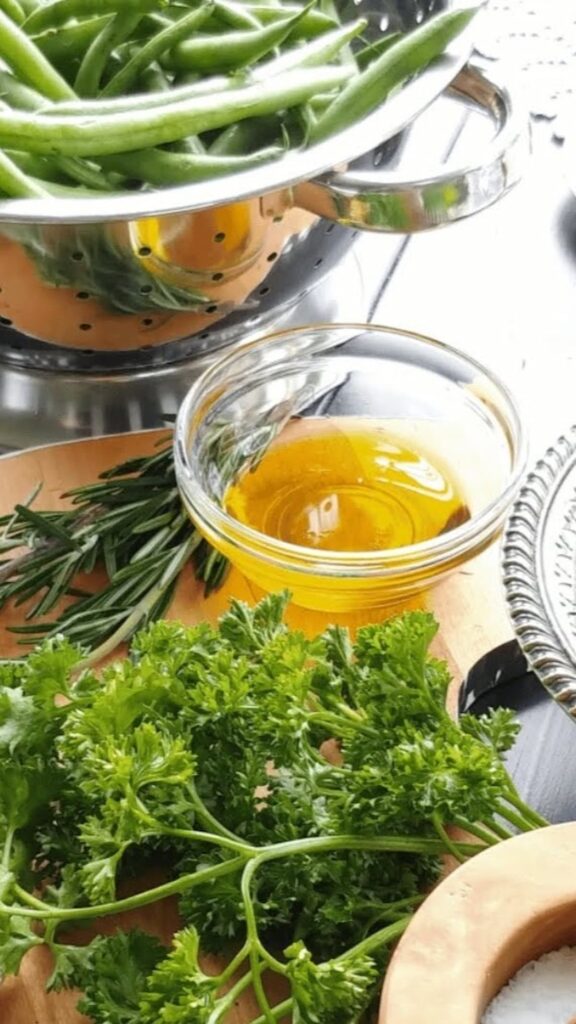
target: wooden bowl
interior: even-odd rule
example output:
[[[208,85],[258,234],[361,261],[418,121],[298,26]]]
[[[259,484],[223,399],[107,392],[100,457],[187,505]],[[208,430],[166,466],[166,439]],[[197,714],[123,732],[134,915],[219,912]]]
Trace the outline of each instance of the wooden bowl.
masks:
[[[501,842],[458,868],[439,885],[420,908],[397,947],[387,973],[380,1003],[379,1024],[420,1024],[424,1021],[446,1024],[478,1024],[488,1003],[524,964],[564,945],[576,945],[576,822],[548,827]]]

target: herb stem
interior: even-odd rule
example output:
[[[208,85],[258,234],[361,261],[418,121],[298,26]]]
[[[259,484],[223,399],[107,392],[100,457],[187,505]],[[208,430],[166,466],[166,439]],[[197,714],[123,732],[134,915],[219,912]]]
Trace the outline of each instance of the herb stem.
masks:
[[[449,853],[460,863],[464,863],[467,858],[461,852],[458,848],[455,842],[451,839],[443,825],[440,814],[436,812],[433,814],[432,819],[433,825],[439,836],[444,842]]]
[[[236,872],[245,865],[245,860],[239,856],[217,865],[182,876],[172,881],[126,898],[98,905],[68,908],[35,909],[31,907],[18,907],[0,902],[0,915],[7,916],[15,915],[40,920],[72,921],[111,915],[145,906],[172,895],[178,895],[198,885]]]
[[[127,640],[147,617],[157,603],[180,573],[200,542],[199,536],[194,531],[179,547],[165,570],[160,580],[138,603],[131,613],[107,640],[91,651],[89,655],[78,664],[79,671],[92,665],[108,656],[121,644]]]
[[[540,826],[532,821],[527,820],[524,815],[516,812],[505,804],[501,802],[496,805],[496,812],[499,814],[520,831],[525,832],[538,829]]]
[[[398,938],[404,933],[413,916],[412,914],[408,914],[396,921],[380,929],[343,953],[336,957],[332,962],[345,964],[348,959],[354,956],[365,955],[369,955],[381,947]]]
[[[261,944],[259,938],[255,912],[251,894],[251,883],[256,871],[263,861],[259,857],[250,861],[244,868],[241,881],[241,892],[246,919],[247,935],[250,945],[249,955],[251,970],[252,982],[257,1001],[266,1024],[275,1024],[275,1020],[264,989],[261,976],[260,953]]]
[[[294,1000],[291,996],[275,1006],[271,1008],[271,1013],[273,1021],[276,1022],[285,1016],[288,1016],[294,1008]],[[268,1017],[260,1016],[250,1023],[252,1024],[267,1024]]]
[[[506,799],[515,809],[519,811],[524,819],[528,822],[532,822],[535,827],[539,828],[548,826],[550,822],[535,810],[526,804],[519,795],[514,786],[510,786],[509,790],[506,795]]]
[[[401,853],[420,853],[434,856],[446,853],[447,849],[446,843],[440,839],[400,836],[363,837],[343,834],[334,836],[320,836],[288,841],[261,848],[258,852],[258,860],[267,861],[300,854],[311,854],[339,850],[366,850]],[[483,847],[475,844],[457,842],[452,844],[459,852],[467,856],[479,853]]]
[[[193,780],[189,784],[189,792],[197,812],[198,817],[202,822],[210,831],[237,843],[241,843],[244,848],[248,848],[246,844],[242,842],[237,835],[228,829],[216,818],[211,813],[200,796]]]
[[[501,840],[505,840],[511,838],[513,835],[513,833],[499,822],[494,819],[490,819],[489,821],[485,823]]]
[[[28,906],[34,908],[44,911],[51,911],[53,908],[48,904],[36,897],[21,886],[15,882],[13,886],[14,894],[24,903]]]
[[[236,838],[230,839],[227,835],[211,833],[200,830],[187,829],[165,826],[160,823],[157,825],[159,833],[176,838],[190,839],[192,841],[207,842],[230,850],[246,860],[257,856],[259,852],[258,848],[251,846]]]
[[[258,947],[262,958],[266,963],[274,972],[285,976],[287,972],[286,970],[286,966],[269,952],[258,938]]]
[[[12,849],[16,828],[10,826],[7,830],[3,849],[2,860],[2,868],[5,872],[9,871],[10,861],[12,854]]]
[[[452,820],[454,825],[479,839],[487,845],[497,845],[502,837],[498,837],[491,828],[485,827],[477,823],[472,823],[458,816],[454,816]]]
[[[249,971],[234,984],[222,999],[219,999],[218,1005],[212,1012],[207,1020],[207,1024],[217,1024],[231,1008],[237,998],[252,982],[252,975]]]
[[[352,728],[355,732],[359,731],[373,738],[376,734],[374,728],[366,724],[362,719],[354,718],[333,712],[318,711],[310,713],[307,717],[309,722],[313,724],[323,726],[333,734],[335,732],[340,735],[344,734]]]
[[[218,976],[215,980],[219,987],[223,986],[232,976],[244,961],[249,953],[250,944],[248,938],[246,940],[241,948]]]

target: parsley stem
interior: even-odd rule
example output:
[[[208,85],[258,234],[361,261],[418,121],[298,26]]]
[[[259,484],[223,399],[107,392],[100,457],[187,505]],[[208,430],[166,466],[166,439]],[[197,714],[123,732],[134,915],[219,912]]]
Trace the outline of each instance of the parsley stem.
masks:
[[[274,1022],[290,1014],[294,1006],[294,1000],[291,996],[275,1006],[271,1008],[271,1012]],[[251,1024],[267,1024],[267,1018],[260,1016],[251,1022]]]
[[[334,850],[367,850],[402,853],[420,853],[432,855],[440,855],[447,852],[446,842],[437,839],[397,836],[364,837],[349,835],[321,836],[288,841],[261,848],[258,852],[258,860],[262,862],[298,854],[308,854]],[[458,843],[453,844],[461,854],[472,855],[479,853],[482,848],[478,844]]]
[[[454,825],[479,839],[487,845],[497,845],[500,839],[491,826],[485,827],[477,823],[471,823],[464,818],[455,815],[452,819]]]
[[[241,878],[241,892],[246,919],[247,937],[250,943],[249,958],[250,959],[252,982],[257,1001],[266,1024],[275,1024],[275,1020],[262,983],[260,954],[261,944],[259,938],[255,912],[251,894],[251,883],[256,871],[263,861],[258,857],[246,864]]]
[[[188,785],[190,795],[197,812],[198,817],[211,832],[216,833],[231,840],[242,843],[238,836],[227,828],[216,818],[211,813],[200,796],[193,780]]]
[[[287,975],[286,966],[269,952],[259,939],[258,941],[258,945],[261,956],[265,960],[267,964],[274,972],[283,975]]]
[[[538,829],[540,826],[533,822],[526,820],[523,814],[517,813],[505,804],[499,801],[496,806],[495,811],[499,814],[507,821],[521,832],[525,832]]]
[[[14,894],[24,903],[28,906],[44,911],[46,910],[51,911],[53,907],[39,899],[15,882],[13,886]]]
[[[246,940],[241,948],[227,965],[225,969],[219,974],[215,980],[219,987],[223,986],[230,978],[244,961],[249,954],[250,944],[249,940],[247,938]]]
[[[35,909],[31,907],[17,907],[0,902],[0,915],[9,916],[13,915],[40,920],[72,921],[111,915],[145,906],[172,895],[180,894],[198,885],[236,872],[244,866],[245,860],[239,856],[217,865],[182,876],[172,881],[126,898],[98,905],[68,908]]]
[[[520,812],[523,818],[528,822],[532,822],[535,827],[546,827],[551,823],[535,810],[527,805],[518,794],[514,786],[511,786],[506,796],[506,800],[516,809]]]
[[[404,933],[414,914],[408,914],[392,923],[380,929],[343,953],[333,959],[331,963],[345,964],[349,958],[364,955],[369,955],[376,950],[400,937]]]
[[[367,716],[365,712],[353,709],[346,703],[341,702],[337,704],[337,710],[348,719],[359,724],[365,724]]]
[[[211,833],[199,830],[187,829],[165,826],[158,822],[157,828],[160,834],[177,838],[189,839],[193,841],[207,842],[224,848],[229,849],[245,859],[257,856],[259,852],[258,848],[253,847],[239,839],[235,838],[229,839],[227,835]]]
[[[252,974],[249,972],[238,980],[222,998],[218,1000],[218,1005],[211,1013],[206,1024],[217,1024],[233,1005],[238,996],[252,983]]]
[[[308,722],[318,725],[324,726],[331,734],[340,736],[344,735],[351,730],[355,733],[359,731],[373,738],[377,737],[377,732],[373,727],[369,725],[361,718],[356,718],[352,719],[347,716],[328,711],[317,711],[309,714],[307,717]]]
[[[512,837],[513,833],[499,822],[494,819],[491,819],[485,823],[501,840],[505,840]]]
[[[449,853],[460,863],[464,863],[467,858],[461,852],[458,848],[455,842],[451,840],[443,825],[439,812],[435,812],[432,816],[433,825],[439,836],[444,842]]]
[[[8,871],[12,854],[12,847],[16,830],[15,827],[8,827],[4,844],[2,859],[2,867],[4,871]]]

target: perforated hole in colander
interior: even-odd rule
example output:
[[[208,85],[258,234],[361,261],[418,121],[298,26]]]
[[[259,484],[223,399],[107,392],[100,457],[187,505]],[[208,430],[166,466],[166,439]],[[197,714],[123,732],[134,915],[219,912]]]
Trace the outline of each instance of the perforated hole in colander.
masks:
[[[216,353],[224,346],[235,343],[245,331],[262,327],[272,329],[275,324],[294,304],[299,302],[341,262],[359,232],[321,221],[301,236],[293,235],[280,251],[264,251],[262,258],[268,267],[264,283],[260,282],[241,308],[223,316],[219,303],[211,302],[202,307],[202,312],[214,321],[196,334],[159,345],[150,343],[145,336],[163,321],[165,314],[143,313],[138,318],[128,317],[129,330],[135,321],[142,334],[142,344],[130,351],[102,350],[82,345],[72,348],[51,344],[18,332],[18,320],[0,316],[0,361],[18,365],[59,371],[64,369],[89,373],[130,372],[164,366],[206,356],[209,351]],[[88,289],[82,288],[72,294],[78,315],[75,328],[88,342],[95,326],[84,312],[92,295]],[[223,271],[214,271],[210,278],[219,282],[227,277]],[[149,248],[142,245],[138,253],[145,259]],[[147,286],[143,285],[139,291],[145,298]],[[218,232],[213,236],[220,239],[226,233]],[[79,249],[74,254],[84,259]]]

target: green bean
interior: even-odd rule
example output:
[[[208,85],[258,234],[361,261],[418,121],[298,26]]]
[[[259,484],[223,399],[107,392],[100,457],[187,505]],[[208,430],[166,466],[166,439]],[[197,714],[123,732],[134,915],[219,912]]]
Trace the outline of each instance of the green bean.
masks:
[[[167,102],[162,106],[131,112],[125,112],[93,118],[87,116],[63,117],[56,113],[46,114],[42,117],[34,113],[7,111],[0,111],[0,146],[40,153],[92,157],[149,148],[226,126],[237,120],[268,114],[300,104],[319,92],[341,87],[349,78],[348,68],[331,66],[323,68],[296,69],[273,77],[268,81],[235,86],[223,95],[219,92],[196,96],[195,101]]]
[[[24,11],[18,2],[18,0],[0,0],[0,9],[17,24],[22,24],[25,19],[25,15]]]
[[[312,67],[328,63],[338,52],[365,29],[367,25],[366,19],[360,18],[350,24],[326,33],[298,47],[294,47],[278,57],[273,59],[254,68],[251,74],[252,81],[265,81],[271,74],[278,74],[299,67]]]
[[[10,106],[18,109],[30,111],[35,111],[40,109],[46,101],[44,97],[37,91],[25,85],[21,82],[10,72],[0,69],[0,97],[5,98]]]
[[[170,83],[163,71],[157,65],[149,68],[140,76],[140,82],[146,90],[151,89],[165,93],[170,90]],[[178,146],[181,151],[193,154],[202,154],[206,152],[206,148],[198,136],[190,136],[177,143],[173,144]]]
[[[206,148],[201,140],[198,136],[190,136],[173,145],[177,146],[177,151],[194,155],[202,155],[206,153]]]
[[[243,29],[259,28],[261,25],[260,21],[248,10],[245,4],[235,2],[235,0],[216,0],[215,5],[216,16],[219,16],[220,20],[233,27]]]
[[[53,2],[36,8],[26,19],[23,26],[28,33],[32,34],[40,32],[46,29],[60,27],[73,18],[83,19],[90,15],[101,15],[106,12],[113,14],[124,12],[128,10],[145,12],[151,9],[162,5],[162,0],[150,3],[145,0],[53,0]]]
[[[182,184],[237,172],[277,159],[283,155],[284,149],[280,146],[270,146],[248,155],[234,156],[221,156],[210,154],[187,154],[154,149],[104,158],[104,166],[120,172],[130,179],[143,180],[153,185]]]
[[[50,193],[101,196],[103,191],[109,192],[123,183],[124,178],[119,175],[113,174],[104,175],[102,171],[97,168],[92,169],[94,174],[92,180],[86,173],[85,184],[71,185],[70,180],[80,180],[77,174],[77,165],[91,170],[88,165],[70,158],[51,158],[23,152],[19,152],[8,150],[7,154],[27,176],[42,183]],[[67,175],[65,170],[68,161],[74,164],[73,173]],[[58,185],[62,187],[55,191]]]
[[[110,179],[98,166],[89,163],[85,160],[73,157],[59,156],[57,159],[60,169],[72,179],[87,187],[94,191],[110,191],[111,185]]]
[[[165,73],[157,64],[153,64],[142,72],[139,77],[139,83],[145,92],[165,93],[171,89],[171,84]]]
[[[306,9],[299,9],[297,14],[270,25],[258,29],[242,31],[234,31],[224,34],[204,35],[179,43],[160,63],[177,70],[226,71],[235,70],[257,61],[284,40],[303,16]]]
[[[247,81],[266,81],[279,73],[299,67],[312,67],[329,61],[339,48],[361,31],[365,23],[362,18],[353,23],[332,31],[317,40],[312,40],[258,66],[251,71]],[[61,116],[96,116],[124,112],[150,110],[166,103],[165,84],[152,93],[118,97],[104,97],[93,100],[85,100],[59,104],[57,112]],[[190,84],[172,88],[170,96],[170,102],[180,102],[217,91],[224,93],[238,87],[233,78],[219,76],[200,78],[194,77]],[[51,115],[55,111],[51,108],[46,108],[41,115]]]
[[[49,60],[54,63],[69,62],[77,57],[82,57],[88,47],[110,20],[110,15],[87,20],[55,30],[53,29],[33,37],[33,41]]]
[[[72,117],[110,115],[121,113],[140,113],[164,106],[168,103],[183,102],[215,92],[223,94],[234,91],[239,83],[231,76],[211,76],[199,79],[189,85],[166,90],[157,91],[150,93],[139,93],[128,96],[87,100],[79,100],[53,105],[46,105],[38,112],[42,118],[56,114],[62,117]]]
[[[81,96],[93,96],[99,91],[101,79],[109,59],[118,44],[126,39],[143,17],[141,13],[127,10],[114,16],[93,41],[83,58],[74,83],[75,92]]]
[[[341,45],[359,33],[365,23],[362,18],[349,25],[329,32],[319,39],[310,41],[262,64],[251,72],[248,81],[266,81],[279,73],[299,67],[312,67],[329,61]],[[59,104],[56,112],[61,116],[97,116],[125,112],[149,111],[168,102],[164,85],[152,94],[139,94],[130,96],[78,101]],[[181,102],[218,91],[222,93],[238,88],[234,79],[221,76],[193,80],[190,85],[180,86],[172,89],[169,98],[171,102]],[[55,111],[48,106],[40,114],[51,116]]]
[[[60,156],[54,159],[53,164],[62,173],[68,177],[92,189],[110,190],[110,182],[107,176],[97,167],[77,158]],[[10,106],[27,111],[37,111],[44,102],[44,98],[37,92],[24,85],[8,72],[0,70],[0,95],[6,97]],[[22,162],[16,160],[20,167]]]
[[[157,60],[164,52],[203,24],[214,8],[214,0],[207,0],[202,5],[155,35],[143,46],[136,53],[106,85],[101,92],[101,96],[116,96],[128,90],[143,69]]]
[[[335,20],[336,25],[340,26],[341,22],[335,0],[319,0],[319,5],[322,12]],[[350,45],[346,44],[339,53],[338,58],[339,62],[349,64],[353,73],[357,73],[358,67]]]
[[[313,37],[338,26],[338,21],[313,7],[307,10],[292,33],[292,39],[309,38]],[[253,1],[245,4],[246,9],[257,17],[262,24],[272,23],[297,12],[299,8],[296,4],[287,3],[280,6],[274,6],[267,0],[261,3],[257,3]]]
[[[260,143],[267,127],[262,118],[235,122],[224,129],[212,143],[209,148],[209,153],[215,156],[230,156],[241,155],[251,151],[254,147]],[[277,121],[273,121],[273,125],[277,132],[278,126]]]
[[[0,191],[10,197],[15,198],[46,197],[49,193],[38,183],[33,182],[16,164],[5,152],[0,151]]]
[[[359,68],[363,70],[375,59],[388,50],[391,46],[396,44],[402,37],[402,33],[395,32],[376,41],[366,46],[355,54],[356,61]]]
[[[60,183],[52,180],[45,180],[40,177],[29,175],[29,181],[38,186],[44,190],[44,195],[49,195],[64,198],[102,198],[102,192],[86,187]]]
[[[27,16],[35,10],[41,5],[41,0],[19,0],[19,3],[25,15]]]
[[[71,88],[52,66],[23,30],[12,21],[4,12],[0,10],[0,55],[10,67],[28,83],[53,100],[62,100],[75,98],[75,94]]]
[[[334,101],[334,94],[321,93],[311,98],[311,100],[307,103],[310,110],[315,117],[320,113],[325,111],[330,104]]]
[[[358,121],[383,101],[392,89],[423,68],[442,52],[453,38],[462,31],[476,12],[476,8],[471,10],[445,12],[432,18],[402,38],[350,81],[311,129],[310,141],[316,142]]]
[[[46,179],[54,181],[62,180],[62,173],[57,159],[21,151],[7,150],[6,155],[27,175],[37,179]]]

